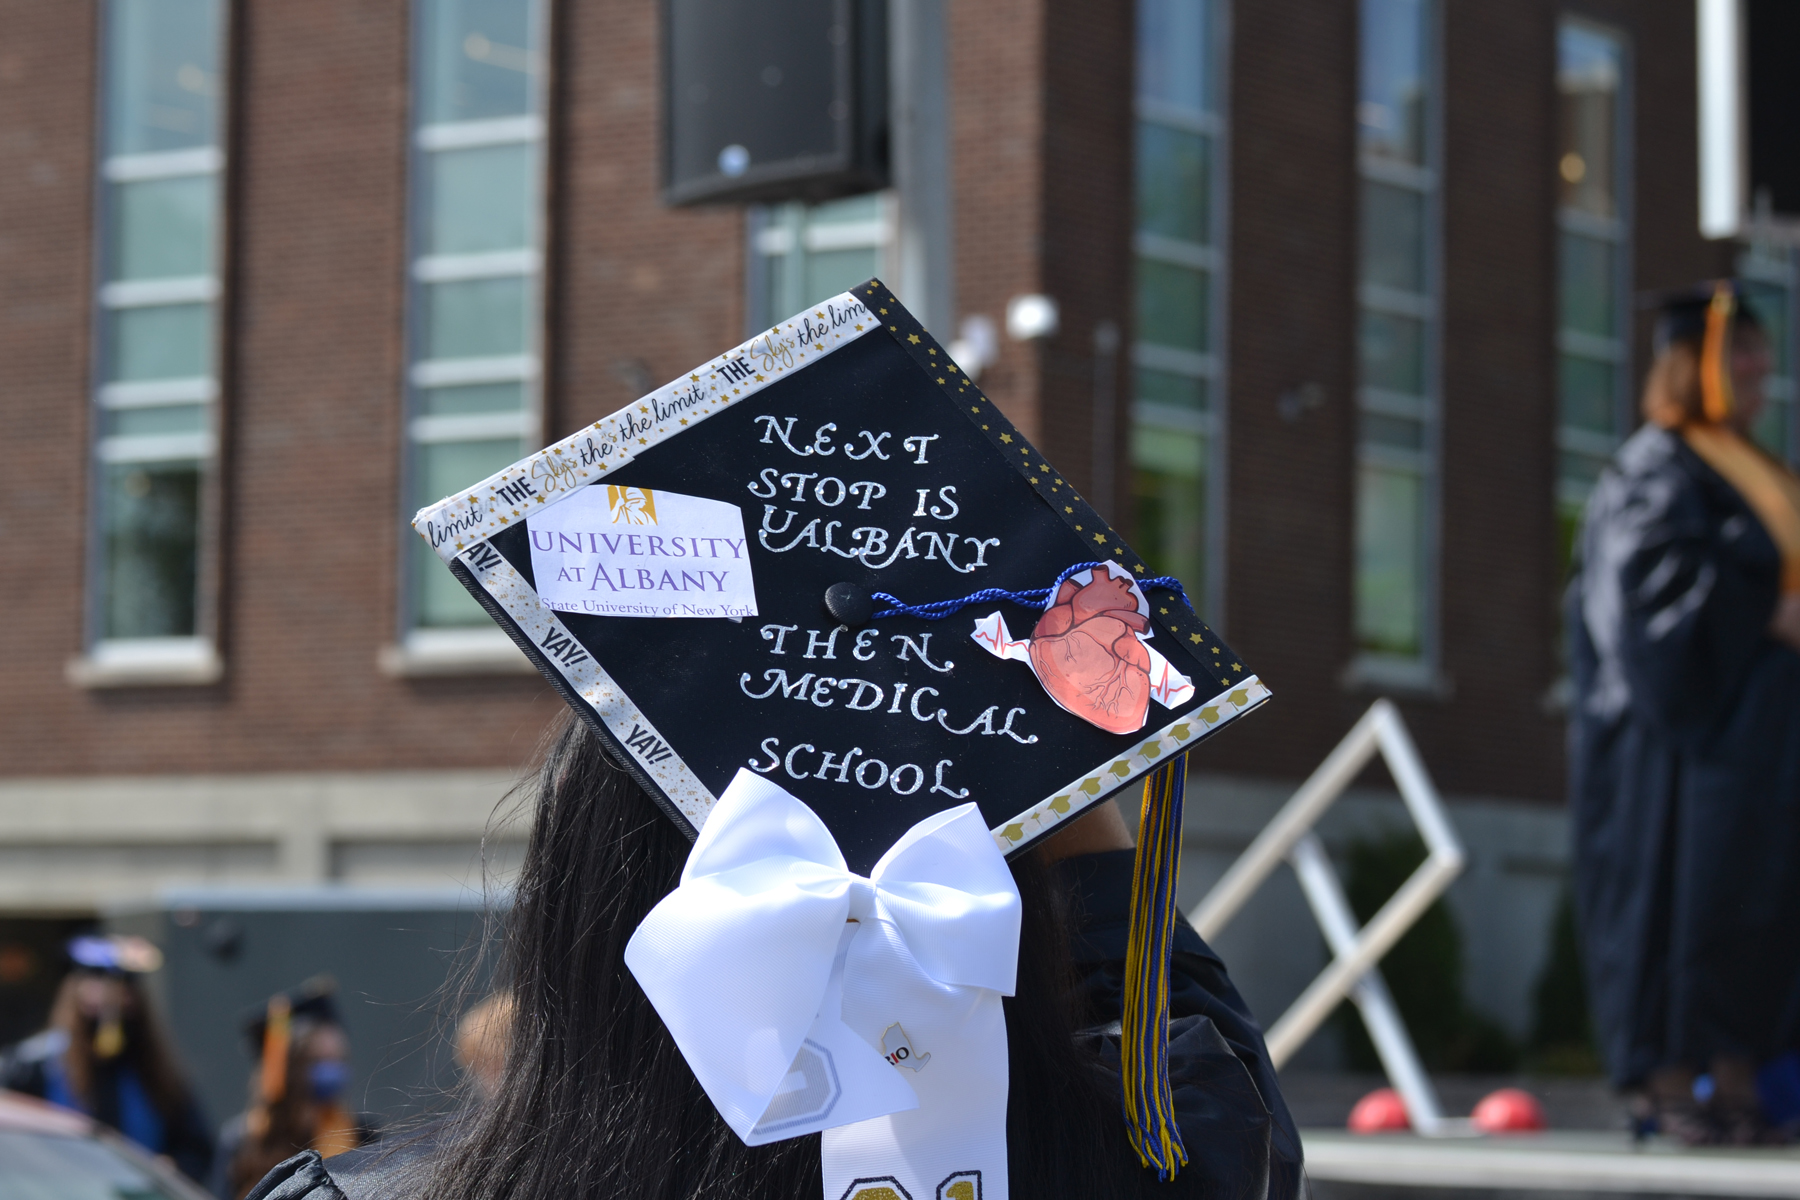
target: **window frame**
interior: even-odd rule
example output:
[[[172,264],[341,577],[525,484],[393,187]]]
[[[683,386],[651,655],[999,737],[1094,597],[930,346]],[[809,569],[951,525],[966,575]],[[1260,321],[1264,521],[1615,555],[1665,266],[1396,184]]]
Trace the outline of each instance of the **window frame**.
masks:
[[[536,80],[535,113],[461,121],[422,121],[427,69],[423,9],[432,0],[410,0],[406,7],[407,39],[402,348],[399,386],[401,411],[395,640],[377,656],[382,672],[396,677],[528,672],[533,668],[502,630],[488,624],[436,628],[417,621],[422,581],[411,522],[417,509],[421,446],[517,437],[525,454],[546,440],[549,278],[552,205],[553,106],[556,94],[553,47],[557,6],[553,0],[531,0]],[[532,180],[534,215],[532,244],[524,249],[425,255],[431,156],[439,151],[508,145],[535,146]],[[523,278],[530,314],[525,349],[520,354],[434,359],[423,357],[429,336],[425,289],[434,283]],[[432,387],[483,383],[520,383],[524,400],[519,411],[437,416],[421,411]]]
[[[1610,41],[1618,47],[1620,76],[1617,94],[1614,135],[1615,216],[1610,222],[1564,206],[1559,200],[1554,208],[1556,282],[1554,342],[1556,416],[1553,447],[1555,459],[1555,502],[1559,515],[1569,506],[1584,507],[1591,488],[1575,491],[1561,465],[1566,453],[1608,460],[1638,424],[1636,399],[1633,308],[1634,254],[1636,225],[1634,144],[1635,64],[1633,41],[1625,29],[1571,10],[1558,12],[1556,53],[1560,72],[1562,30],[1573,27]],[[1610,339],[1567,329],[1564,324],[1563,265],[1567,235],[1603,240],[1614,249],[1615,333]],[[1611,437],[1564,426],[1560,369],[1565,356],[1592,361],[1609,361],[1615,370],[1612,406],[1615,432]],[[1559,85],[1556,103],[1562,103]]]
[[[90,193],[86,427],[84,434],[85,501],[81,652],[66,665],[68,682],[82,688],[209,685],[221,679],[222,460],[225,443],[231,264],[232,173],[239,16],[235,0],[215,0],[218,23],[213,61],[218,82],[212,143],[175,150],[110,153],[112,102],[117,83],[111,43],[117,4],[108,0],[96,6]],[[105,630],[113,581],[107,566],[108,468],[120,463],[196,463],[194,631],[191,635],[108,637]],[[204,177],[213,183],[209,271],[205,274],[136,280],[110,280],[117,244],[118,184]],[[210,328],[204,375],[137,381],[109,380],[115,353],[108,348],[115,313],[135,308],[172,307],[186,303],[208,304]],[[188,404],[203,407],[201,432],[117,437],[105,432],[110,412],[175,407]]]
[[[748,206],[745,213],[745,337],[756,336],[807,305],[804,300],[789,307],[771,304],[768,296],[771,259],[787,256],[799,266],[803,282],[805,253],[841,249],[873,249],[875,256],[875,275],[885,277],[895,259],[898,242],[899,195],[893,188],[846,198],[876,197],[877,216],[871,221],[841,223],[838,229],[861,232],[862,237],[843,237],[841,245],[813,245],[818,230],[832,231],[833,222],[814,227],[809,218],[817,206],[797,202]],[[768,247],[775,239],[791,242],[787,248],[773,251]],[[872,229],[880,230],[873,242],[866,235]],[[830,231],[820,240],[833,241]]]
[[[1142,416],[1151,416],[1148,426],[1196,433],[1204,439],[1202,548],[1203,594],[1190,598],[1205,620],[1224,637],[1227,627],[1229,416],[1229,349],[1232,9],[1230,0],[1206,0],[1209,93],[1209,111],[1197,114],[1143,98],[1134,21],[1141,18],[1141,6],[1134,14],[1132,90],[1132,338],[1129,346],[1128,431],[1123,457],[1130,479],[1138,469],[1130,446]],[[1136,161],[1139,129],[1147,122],[1209,139],[1208,245],[1200,245],[1141,231],[1137,226]],[[1142,322],[1136,308],[1138,262],[1145,260],[1208,272],[1208,352],[1200,353],[1144,342],[1139,334]],[[1141,403],[1135,376],[1141,368],[1201,379],[1208,390],[1208,409],[1198,414]],[[1122,503],[1135,506],[1135,486],[1126,483]]]
[[[1426,164],[1417,167],[1367,154],[1361,144],[1360,124],[1353,121],[1357,204],[1354,217],[1353,336],[1355,430],[1352,437],[1350,641],[1353,653],[1341,679],[1347,688],[1365,688],[1441,698],[1452,692],[1442,655],[1444,353],[1443,349],[1446,300],[1444,182],[1447,151],[1445,109],[1447,3],[1443,0],[1422,0],[1427,28],[1422,42],[1429,58],[1425,73],[1430,90],[1422,141]],[[1415,596],[1419,609],[1419,651],[1415,656],[1365,649],[1358,643],[1360,485],[1364,466],[1410,471],[1419,477],[1421,498],[1420,573]],[[1363,283],[1365,199],[1368,182],[1422,194],[1423,293],[1411,293]],[[1361,323],[1365,311],[1417,319],[1423,324],[1422,394],[1416,397],[1362,384],[1360,351]],[[1399,415],[1421,423],[1420,448],[1413,457],[1400,450],[1365,444],[1361,426],[1363,415]],[[1356,104],[1362,103],[1363,0],[1357,0]]]

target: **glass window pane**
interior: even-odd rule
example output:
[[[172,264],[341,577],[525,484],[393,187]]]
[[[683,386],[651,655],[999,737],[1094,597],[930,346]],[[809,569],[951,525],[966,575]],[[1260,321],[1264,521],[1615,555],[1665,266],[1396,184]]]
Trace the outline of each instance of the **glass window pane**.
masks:
[[[528,280],[518,276],[431,284],[420,289],[425,311],[425,342],[429,359],[514,355],[522,353],[527,347],[528,311]]]
[[[1211,6],[1208,0],[1138,0],[1137,92],[1142,99],[1200,113],[1210,112],[1213,106],[1211,68]]]
[[[1406,450],[1421,450],[1425,447],[1423,422],[1408,418],[1365,412],[1359,416],[1360,438],[1363,444],[1377,445]]]
[[[1610,242],[1565,232],[1561,239],[1561,321],[1563,328],[1612,338],[1617,332],[1615,248]]]
[[[881,219],[880,195],[875,192],[820,204],[804,211],[804,223],[817,226],[875,221]]]
[[[1200,352],[1210,349],[1210,273],[1141,257],[1136,260],[1137,286],[1136,309],[1139,341]]]
[[[195,630],[200,471],[195,463],[171,464],[118,465],[107,468],[103,480],[104,543],[106,590],[102,616],[104,638],[192,636]]]
[[[108,0],[105,12],[106,31],[105,98],[107,155],[169,151],[217,144],[217,116],[223,85],[219,70],[223,7],[220,0]]]
[[[1750,283],[1747,288],[1747,304],[1754,312],[1768,341],[1773,358],[1773,374],[1777,376],[1789,376],[1793,374],[1792,317],[1789,292],[1786,288],[1770,284]]]
[[[205,432],[211,407],[203,404],[161,406],[112,410],[105,412],[103,426],[105,435],[115,437],[154,436]]]
[[[1140,120],[1138,124],[1137,169],[1137,227],[1139,231],[1202,244],[1211,242],[1211,138]]]
[[[513,144],[469,149],[435,151],[426,156],[425,206],[428,213],[421,252],[428,254],[455,254],[526,248],[534,244],[536,145]]]
[[[768,256],[765,260],[765,293],[762,323],[769,324],[784,319],[805,305],[795,297],[795,276],[794,265],[797,255],[793,254]]]
[[[815,304],[847,290],[877,274],[877,252],[874,247],[860,248],[809,252],[806,256],[806,299],[803,304]]]
[[[524,383],[498,383],[423,389],[420,393],[419,415],[462,415],[521,411],[525,406]],[[443,497],[434,497],[429,503]],[[451,484],[452,489],[461,485]]]
[[[1199,608],[1205,593],[1204,565],[1206,440],[1202,435],[1174,432],[1165,428],[1138,426],[1132,434],[1136,531],[1134,540],[1154,572],[1176,576],[1184,583],[1191,601]]]
[[[104,319],[108,333],[107,357],[110,380],[118,381],[205,377],[212,373],[212,305],[189,303],[109,310]]]
[[[419,32],[422,123],[464,121],[526,115],[536,111],[535,75],[539,67],[532,21],[539,6],[519,0],[419,0],[415,7]]]
[[[1371,467],[1359,469],[1357,519],[1356,635],[1361,650],[1416,657],[1422,649],[1422,592],[1424,551],[1423,488],[1419,477],[1411,473]]]
[[[1617,213],[1616,193],[1617,137],[1623,52],[1617,40],[1589,27],[1565,22],[1559,32],[1560,148],[1558,166],[1561,205],[1609,218]]]
[[[1565,426],[1610,435],[1616,431],[1616,370],[1612,364],[1570,355],[1561,355],[1559,359],[1560,423]]]
[[[203,276],[213,272],[213,228],[218,179],[210,175],[121,183],[111,187],[112,231],[108,279],[116,280]]]
[[[1792,447],[1790,427],[1792,405],[1787,402],[1771,398],[1766,400],[1752,430],[1755,440],[1771,455],[1784,462],[1789,459]]]
[[[1204,411],[1209,408],[1209,382],[1203,378],[1144,368],[1135,370],[1135,394],[1138,402],[1176,408]]]
[[[1565,496],[1580,496],[1584,503],[1586,496],[1598,480],[1607,463],[1605,459],[1579,453],[1563,452],[1558,455],[1558,473],[1559,489]]]
[[[1427,290],[1425,266],[1426,198],[1419,192],[1366,180],[1362,184],[1362,282],[1422,294]]]
[[[1425,164],[1429,97],[1430,14],[1427,0],[1362,0],[1360,84],[1358,115],[1361,148],[1364,153],[1421,165]]]
[[[1360,314],[1359,345],[1360,377],[1362,384],[1412,395],[1425,395],[1425,323],[1415,319],[1365,310]]]
[[[433,503],[458,489],[466,488],[514,463],[525,451],[519,438],[465,442],[422,444],[415,448],[414,503],[420,506]],[[421,627],[488,626],[491,622],[479,605],[447,569],[429,546],[416,537],[413,542],[415,595],[414,600],[414,623]]]

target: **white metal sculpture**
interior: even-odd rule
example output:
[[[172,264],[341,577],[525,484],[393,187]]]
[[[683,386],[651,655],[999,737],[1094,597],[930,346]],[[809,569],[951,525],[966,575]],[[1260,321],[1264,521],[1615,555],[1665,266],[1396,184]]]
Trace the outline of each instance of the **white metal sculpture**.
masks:
[[[1404,1101],[1414,1130],[1428,1137],[1465,1132],[1468,1122],[1446,1118],[1376,965],[1464,868],[1464,852],[1398,711],[1387,699],[1377,700],[1196,907],[1189,918],[1202,937],[1211,942],[1284,859],[1293,866],[1310,907],[1334,958],[1268,1031],[1267,1046],[1278,1069],[1303,1045],[1347,995],[1357,1006],[1391,1083]],[[1429,852],[1425,860],[1364,927],[1359,928],[1320,840],[1311,830],[1377,752],[1382,755]]]

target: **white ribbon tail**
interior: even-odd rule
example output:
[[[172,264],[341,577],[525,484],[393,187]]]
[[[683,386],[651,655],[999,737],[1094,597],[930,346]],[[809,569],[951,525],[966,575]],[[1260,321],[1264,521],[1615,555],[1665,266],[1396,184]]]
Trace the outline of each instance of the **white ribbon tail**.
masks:
[[[707,817],[678,885],[639,925],[624,958],[722,1117],[747,1144],[763,1144],[825,1129],[822,1161],[828,1194],[835,1196],[857,1180],[889,1179],[913,1197],[932,1196],[944,1178],[968,1178],[984,1200],[1005,1200],[1007,1054],[1001,997],[1013,992],[1021,905],[1009,870],[973,803],[935,814],[906,832],[864,878],[850,872],[824,823],[804,804],[764,777],[741,770]]]

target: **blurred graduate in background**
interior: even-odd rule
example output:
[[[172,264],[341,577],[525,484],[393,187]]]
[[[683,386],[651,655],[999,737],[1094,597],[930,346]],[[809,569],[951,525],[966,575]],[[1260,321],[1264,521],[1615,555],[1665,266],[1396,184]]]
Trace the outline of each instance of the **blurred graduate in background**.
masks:
[[[61,984],[52,1006],[48,1028],[0,1056],[0,1087],[36,1096],[85,1114],[114,1129],[149,1152],[166,1157],[191,1178],[205,1181],[212,1166],[213,1149],[207,1126],[186,1083],[172,1044],[149,1009],[140,980],[161,966],[162,952],[143,938],[125,936],[84,936],[73,939],[68,948],[74,966]]]
[[[223,1200],[240,1200],[275,1164],[310,1148],[326,1159],[373,1141],[373,1126],[346,1108],[344,1101],[350,1080],[349,1045],[334,999],[335,981],[321,975],[270,999],[266,1007],[244,1020],[244,1032],[258,1063],[250,1078],[250,1108],[228,1121],[220,1132],[218,1157],[211,1188]]]
[[[1800,480],[1748,436],[1762,406],[1772,352],[1761,323],[1733,283],[1726,280],[1666,299],[1656,330],[1656,352],[1643,393],[1644,426],[1622,446],[1591,497],[1566,613],[1574,694],[1570,734],[1570,793],[1575,827],[1577,904],[1597,1031],[1614,1083],[1630,1095],[1639,1124],[1693,1144],[1778,1141],[1758,1100],[1757,1070],[1800,1045],[1800,644]]]

